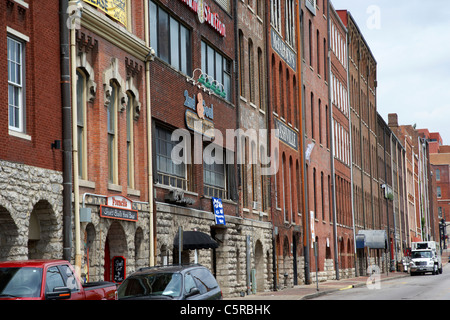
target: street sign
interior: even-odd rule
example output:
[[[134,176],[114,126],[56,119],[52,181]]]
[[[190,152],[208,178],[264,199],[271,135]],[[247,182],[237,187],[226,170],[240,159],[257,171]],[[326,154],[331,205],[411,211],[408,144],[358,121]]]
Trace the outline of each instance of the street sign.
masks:
[[[226,225],[223,206],[222,201],[222,199],[213,197],[212,199],[213,209],[215,216],[216,225]]]

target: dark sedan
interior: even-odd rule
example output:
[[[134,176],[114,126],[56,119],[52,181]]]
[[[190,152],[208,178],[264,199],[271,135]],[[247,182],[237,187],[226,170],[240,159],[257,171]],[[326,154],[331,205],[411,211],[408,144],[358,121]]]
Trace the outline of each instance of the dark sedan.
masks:
[[[216,280],[209,270],[203,266],[197,264],[195,265],[178,265],[143,268],[126,278],[118,289],[118,294],[119,300],[168,300],[172,299],[177,300],[222,300],[222,292]]]

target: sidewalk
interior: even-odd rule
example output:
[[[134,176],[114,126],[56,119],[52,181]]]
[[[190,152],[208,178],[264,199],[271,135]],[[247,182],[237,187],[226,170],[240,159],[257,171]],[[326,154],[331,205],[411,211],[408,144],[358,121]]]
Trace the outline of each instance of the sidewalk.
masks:
[[[333,292],[359,287],[366,286],[369,276],[363,276],[359,277],[347,279],[334,280],[323,282],[319,282],[319,291],[317,291],[317,287],[315,283],[310,285],[300,285],[293,288],[272,292],[264,292],[237,298],[225,298],[225,300],[305,300],[310,299]],[[386,281],[410,276],[410,274],[406,272],[397,272],[384,273],[380,275],[380,281]],[[442,261],[443,267],[449,263],[450,249],[446,249],[442,255]]]
[[[224,299],[227,300],[305,300],[313,298],[333,292],[364,286],[366,286],[369,276],[361,276],[361,277],[346,279],[328,281],[319,283],[319,291],[317,291],[317,287],[315,283],[310,285],[300,285],[293,288],[272,292],[264,292],[246,296],[241,298],[236,298]],[[380,275],[380,281],[385,281],[409,276],[409,273],[403,272],[389,272],[389,274],[384,273]]]

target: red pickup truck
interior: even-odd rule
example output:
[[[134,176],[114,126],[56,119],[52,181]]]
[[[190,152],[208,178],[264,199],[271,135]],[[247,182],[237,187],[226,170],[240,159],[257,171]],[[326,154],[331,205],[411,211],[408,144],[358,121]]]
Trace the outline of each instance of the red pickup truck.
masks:
[[[26,261],[18,261],[0,262],[0,299],[17,300],[58,300],[62,299],[73,300],[117,300],[117,289],[116,284],[109,282],[99,282],[82,284],[74,271],[73,267],[68,261],[60,260],[30,260]]]

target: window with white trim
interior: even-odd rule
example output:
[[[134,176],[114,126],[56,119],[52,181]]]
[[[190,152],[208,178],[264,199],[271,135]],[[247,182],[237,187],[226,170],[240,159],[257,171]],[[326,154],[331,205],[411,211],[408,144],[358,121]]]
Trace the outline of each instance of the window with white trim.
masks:
[[[8,95],[9,129],[20,132],[25,132],[25,126],[24,81],[24,43],[18,39],[8,36],[7,39],[7,51],[8,73]]]

